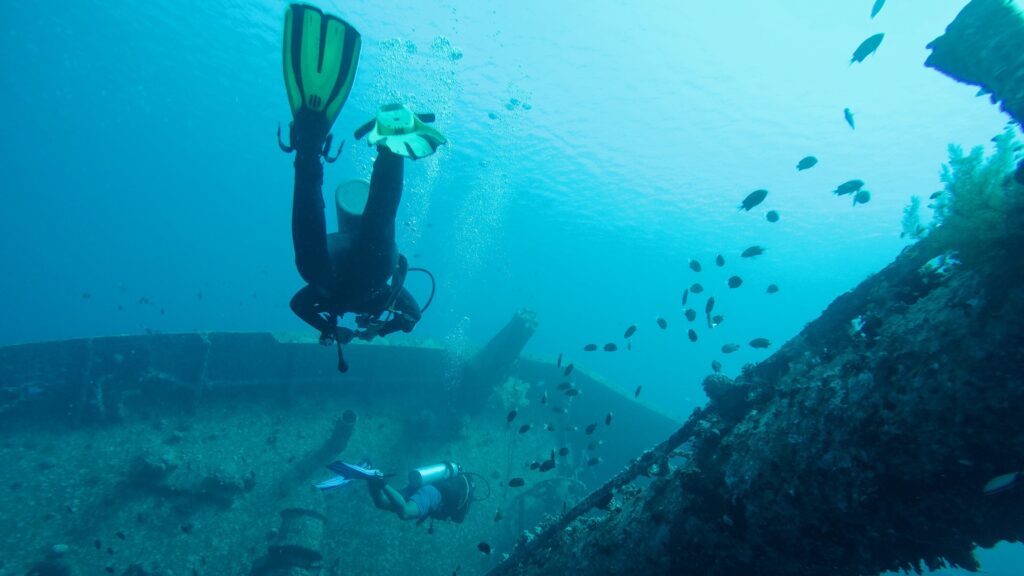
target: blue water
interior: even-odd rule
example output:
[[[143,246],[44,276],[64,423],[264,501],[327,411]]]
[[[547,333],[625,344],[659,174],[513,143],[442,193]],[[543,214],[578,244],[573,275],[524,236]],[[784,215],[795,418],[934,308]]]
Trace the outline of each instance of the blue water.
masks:
[[[541,325],[526,352],[551,359],[560,353],[626,391],[644,385],[644,401],[680,419],[705,400],[699,384],[722,343],[768,337],[774,348],[742,351],[722,359],[727,374],[768,355],[839,295],[891,261],[906,244],[899,236],[901,212],[911,195],[925,196],[940,188],[938,173],[949,143],[987,144],[1009,119],[972,89],[923,66],[926,48],[967,2],[960,0],[891,0],[874,20],[868,18],[872,1],[700,2],[398,2],[318,2],[355,25],[363,35],[363,51],[353,93],[333,131],[349,138],[342,160],[326,169],[325,189],[370,172],[371,150],[349,136],[382,103],[397,99],[438,114],[438,126],[451,140],[436,156],[408,165],[398,242],[414,263],[431,269],[439,280],[438,298],[414,334],[460,352],[481,344],[520,307],[536,310]],[[6,5],[0,32],[1,159],[0,262],[0,344],[151,331],[310,331],[286,306],[301,282],[294,268],[290,232],[292,161],[276,148],[275,129],[291,117],[280,78],[283,1],[134,2],[65,1]],[[726,322],[690,344],[679,302],[684,288],[697,280],[715,295]],[[582,345],[616,340],[633,323],[640,325],[630,353],[582,355]],[[873,194],[870,204],[854,207],[829,193],[838,183],[860,177]],[[854,47],[877,31],[887,34],[876,55],[849,67]],[[1024,559],[1017,548],[983,557],[991,574],[1012,574],[998,563]],[[764,205],[738,214],[737,202],[757,187],[771,191]],[[742,262],[738,253],[754,243],[768,248],[764,257]],[[807,154],[819,157],[818,166],[798,174],[794,164]],[[428,285],[417,276],[409,286],[423,301]],[[745,279],[743,287],[729,291],[724,280],[734,273]],[[846,106],[855,111],[856,131],[842,119]],[[775,225],[763,218],[770,208],[783,216]],[[692,257],[705,267],[698,275],[686,266]],[[719,271],[712,261],[721,252],[729,264]],[[769,282],[782,287],[777,295],[764,294]],[[659,315],[669,322],[663,334],[654,323]]]

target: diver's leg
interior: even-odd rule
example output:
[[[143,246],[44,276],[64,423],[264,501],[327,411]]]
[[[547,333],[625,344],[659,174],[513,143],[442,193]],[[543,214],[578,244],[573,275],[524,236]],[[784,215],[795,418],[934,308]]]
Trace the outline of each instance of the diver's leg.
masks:
[[[364,210],[360,232],[360,241],[365,249],[372,255],[390,258],[390,252],[394,246],[396,230],[395,221],[402,194],[404,171],[404,158],[392,152],[385,147],[377,147],[378,156],[374,163],[370,184],[369,196]]]
[[[315,287],[307,285],[296,293],[291,300],[290,307],[295,314],[304,321],[319,331],[321,335],[333,335],[334,330],[329,321],[322,316],[323,308],[321,304],[321,296]]]
[[[332,267],[328,253],[324,202],[322,192],[323,166],[318,155],[305,153],[296,154],[295,165],[292,223],[292,232],[296,263],[299,274],[307,283],[326,288],[331,283]]]

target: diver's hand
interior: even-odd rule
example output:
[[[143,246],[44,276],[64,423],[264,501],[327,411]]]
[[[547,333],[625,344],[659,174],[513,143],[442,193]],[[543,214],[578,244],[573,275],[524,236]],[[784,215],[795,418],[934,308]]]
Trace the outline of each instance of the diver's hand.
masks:
[[[342,344],[348,344],[357,334],[356,332],[348,328],[342,327],[337,327],[335,335],[336,339]]]

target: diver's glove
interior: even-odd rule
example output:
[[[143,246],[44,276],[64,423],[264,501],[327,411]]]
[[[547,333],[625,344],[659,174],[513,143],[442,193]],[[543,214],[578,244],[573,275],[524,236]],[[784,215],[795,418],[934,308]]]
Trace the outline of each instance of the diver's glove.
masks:
[[[348,328],[342,327],[336,327],[331,330],[322,332],[319,337],[319,343],[323,346],[329,346],[338,343],[345,345],[349,343],[357,334],[356,332]]]

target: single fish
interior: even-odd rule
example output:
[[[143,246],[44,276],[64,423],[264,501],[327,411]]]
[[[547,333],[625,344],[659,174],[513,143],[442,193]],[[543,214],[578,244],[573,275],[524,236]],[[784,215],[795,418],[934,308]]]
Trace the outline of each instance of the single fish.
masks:
[[[626,330],[623,337],[624,339],[628,339],[635,333],[637,328],[636,325],[630,325]]]
[[[1017,485],[1022,476],[1021,472],[1011,472],[1011,473],[1000,475],[989,480],[983,487],[983,493],[986,495],[991,495],[1007,491]]]
[[[566,390],[565,391],[565,395],[568,397],[573,397],[578,396],[580,392],[578,388],[570,388]]]
[[[765,216],[767,221],[773,223],[778,222],[780,218],[779,212],[774,210],[766,212]]]
[[[546,431],[553,432],[556,430],[555,424],[551,423],[547,423],[545,426]]]
[[[884,37],[884,33],[878,33],[864,40],[853,53],[850,64],[857,62],[863,62],[866,58],[877,50]]]
[[[551,470],[556,467],[556,463],[554,459],[547,460],[540,464],[539,471],[543,473]]]
[[[632,347],[631,340],[628,340],[627,343],[627,351],[631,351]]]
[[[602,461],[603,460],[599,457],[592,457],[587,461],[587,465],[592,467],[597,465],[601,463]]]
[[[685,289],[681,301],[681,305],[685,307],[687,303],[689,294],[689,289]]]
[[[854,195],[852,205],[855,206],[858,204],[864,204],[868,203],[871,199],[870,191],[863,189],[857,191]]]
[[[885,0],[876,0],[872,8],[870,17],[873,19],[881,10],[885,4]]]
[[[519,477],[514,477],[508,481],[508,486],[513,488],[525,486],[525,482],[523,478]]]
[[[662,330],[667,329],[667,322],[664,318],[658,317],[656,320],[657,324]]]
[[[546,405],[548,400],[548,395],[546,391],[542,394],[541,403],[542,405]]]
[[[766,251],[763,247],[755,245],[747,248],[741,253],[741,257],[748,258],[757,256],[761,255]]]
[[[567,447],[563,447],[559,449],[558,454],[563,457],[568,455],[570,453],[570,449]]]
[[[634,398],[638,398],[644,386],[640,385],[636,387],[634,394]]]
[[[934,200],[940,197],[945,192],[943,191],[937,191],[929,195],[929,199]],[[1021,165],[1024,166],[1024,164]]]
[[[607,352],[613,352],[618,350],[617,344],[613,343],[607,343],[603,346],[603,350]]]
[[[697,334],[693,329],[689,329],[688,332],[688,339],[692,342],[697,342],[698,338]]]
[[[574,368],[574,364],[570,363],[564,370],[563,372],[564,376],[568,376],[573,372]]]
[[[529,467],[530,471],[537,470],[540,466],[541,465],[539,461],[534,461],[530,463]]]
[[[518,429],[519,434],[523,434],[527,432],[532,428],[531,424],[526,423],[528,424],[524,424]]]
[[[689,267],[692,271],[697,272],[701,272],[702,268],[699,262],[695,260],[691,259],[689,262]]]
[[[603,445],[605,443],[601,440],[595,440],[588,444],[586,448],[587,451],[593,451],[597,449]]]
[[[597,345],[592,343],[588,343],[590,344],[586,344],[583,348],[583,351],[588,352],[596,351],[597,349]]]
[[[605,425],[609,427],[613,419],[613,414],[612,412],[608,412],[605,418]]]
[[[723,267],[725,264],[725,260],[723,256],[724,255],[719,254],[716,258],[716,265],[719,267]]]
[[[853,179],[839,185],[833,192],[834,195],[840,196],[854,193],[861,189],[864,185],[864,181],[857,179]]]
[[[503,518],[503,514],[501,510],[497,509],[494,517],[494,521],[495,523],[500,522]]]
[[[561,406],[553,406],[551,410],[552,410],[553,413],[560,414],[566,414],[567,412],[566,408]]]
[[[744,210],[748,211],[759,204],[764,201],[768,193],[768,191],[764,189],[758,189],[746,196],[739,206],[739,210]]]
[[[734,275],[727,280],[729,288],[737,288],[741,286],[743,282],[742,278],[738,276]]]
[[[851,128],[851,129],[855,129],[854,114],[851,109],[847,107],[844,110],[844,116],[845,120]]]
[[[491,552],[491,546],[486,542],[480,542],[477,547],[479,551],[489,556]]]
[[[558,390],[561,391],[567,390],[572,387],[572,383],[570,382],[561,382],[557,387]]]
[[[797,165],[797,170],[800,171],[806,170],[815,166],[818,161],[816,157],[812,156],[806,156],[799,161]]]
[[[724,316],[720,315],[714,315],[711,319],[711,326],[712,328],[716,327],[721,324],[724,320]]]
[[[562,363],[563,355],[560,353],[558,356],[556,364],[556,366],[560,368]]]
[[[699,294],[703,292],[704,290],[703,286],[699,283],[694,283],[689,289],[689,291],[695,294]]]
[[[730,354],[739,350],[740,349],[740,345],[733,343],[728,343],[721,346],[721,351],[725,354]]]
[[[585,429],[586,436],[587,435],[591,435],[595,431],[597,427],[597,423],[590,423]]]
[[[767,288],[766,289],[766,293],[770,294],[774,294],[778,292],[779,291],[779,287],[775,284],[769,284]]]
[[[715,304],[715,298],[712,296],[708,298],[706,303],[705,310],[706,315],[710,315],[714,308]]]
[[[515,420],[515,419],[517,415],[517,410],[513,409],[508,413],[507,418],[507,423],[510,423]]]
[[[761,349],[768,348],[770,345],[770,341],[765,338],[756,338],[752,340],[749,343],[752,348]]]
[[[712,369],[714,373],[720,373],[722,368],[722,366],[720,362],[716,360],[713,360],[711,364]]]
[[[689,308],[685,310],[684,314],[687,320],[691,322],[695,320],[697,314],[695,310],[691,308]]]

